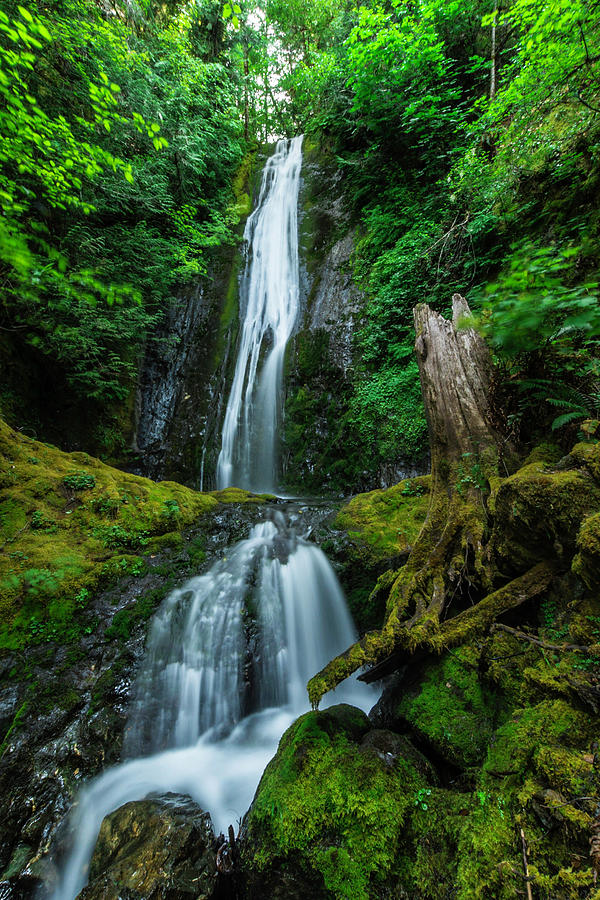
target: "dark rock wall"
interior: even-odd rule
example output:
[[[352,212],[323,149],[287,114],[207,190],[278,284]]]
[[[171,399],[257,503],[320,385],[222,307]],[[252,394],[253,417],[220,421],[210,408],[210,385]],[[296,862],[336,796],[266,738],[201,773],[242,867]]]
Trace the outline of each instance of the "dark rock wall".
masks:
[[[285,413],[281,452],[284,484],[288,489],[304,493],[348,495],[353,492],[391,486],[404,478],[423,474],[427,469],[427,460],[416,462],[391,458],[383,465],[365,458],[362,440],[353,421],[352,404],[363,366],[357,338],[367,297],[353,275],[353,257],[359,233],[357,220],[347,202],[343,176],[335,160],[306,138],[299,201],[299,242],[302,312],[296,333],[289,346],[287,355]]]
[[[239,281],[245,259],[245,246],[242,237],[247,217],[257,199],[263,168],[269,149],[249,157],[235,187],[238,198],[246,207],[237,228],[238,242],[218,249],[205,276],[189,286],[169,312],[166,320],[148,345],[139,383],[136,407],[136,425],[133,449],[136,456],[134,470],[155,479],[171,479],[206,491],[216,488],[215,472],[220,446],[221,428],[235,365],[239,319]]]
[[[41,881],[51,885],[55,877],[55,864],[67,849],[66,815],[82,784],[119,761],[130,696],[138,665],[143,657],[148,622],[162,600],[175,585],[209,567],[225,548],[246,536],[253,523],[262,515],[260,504],[248,508],[226,504],[185,531],[181,542],[149,557],[147,573],[140,577],[124,577],[92,599],[89,610],[90,633],[71,645],[47,643],[12,652],[6,650],[0,657],[0,726],[13,722],[0,747],[0,898],[10,900],[31,899]],[[204,547],[199,557],[198,544]]]
[[[364,458],[363,443],[352,420],[351,406],[362,367],[356,338],[366,298],[353,276],[352,259],[357,237],[357,224],[345,198],[344,181],[335,159],[305,138],[299,199],[300,317],[286,356],[284,423],[281,436],[280,456],[283,487],[296,493],[346,495],[361,490],[390,486],[404,478],[422,474],[427,465],[391,458],[383,465]],[[204,489],[214,489],[222,423],[235,364],[239,326],[239,282],[244,263],[243,222],[239,223],[239,245],[220,250],[207,275],[189,288],[174,306],[147,349],[137,397],[134,449],[138,456],[134,469],[153,478],[172,479]],[[270,151],[268,147],[254,159],[245,187],[255,204],[264,163]]]
[[[207,277],[189,288],[187,294],[169,312],[167,319],[148,348],[139,386],[136,408],[137,423],[133,449],[139,455],[135,470],[154,479],[172,479],[198,488],[209,489],[214,487],[215,448],[222,418],[232,335],[237,328],[237,270],[239,263],[239,250],[230,247],[230,253],[224,254]]]

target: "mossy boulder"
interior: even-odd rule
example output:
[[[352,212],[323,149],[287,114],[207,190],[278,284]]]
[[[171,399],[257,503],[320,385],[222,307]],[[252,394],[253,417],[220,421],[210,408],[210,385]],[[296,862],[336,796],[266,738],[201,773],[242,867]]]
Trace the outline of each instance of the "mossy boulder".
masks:
[[[464,647],[432,663],[427,669],[425,676],[421,682],[408,688],[403,692],[395,709],[395,717],[418,736],[420,742],[430,748],[435,755],[462,769],[481,763],[484,759],[498,719],[499,705],[497,696],[481,681],[478,669],[478,654],[470,648]]]
[[[600,484],[600,442],[596,439],[596,443],[588,442],[583,442],[576,444],[570,452],[570,456],[578,465],[586,467],[597,483]],[[600,437],[600,432],[596,430],[596,438]]]
[[[506,575],[522,572],[542,559],[556,559],[569,564],[575,552],[578,531],[584,517],[600,510],[600,487],[585,468],[553,469],[540,462],[533,462],[519,469],[514,475],[502,480],[492,500],[494,524],[491,542],[491,552],[501,572]]]
[[[209,813],[203,812],[189,796],[168,793],[125,804],[103,820],[90,866],[89,884],[78,896],[80,900],[117,900],[125,896],[130,900],[209,900],[214,894],[217,877],[215,838]]]
[[[142,574],[145,558],[161,551],[165,546],[176,547],[181,543],[181,531],[203,516],[218,511],[220,503],[262,503],[267,498],[236,489],[210,494],[201,493],[173,482],[156,482],[117,470],[82,452],[64,453],[50,445],[35,441],[0,422],[0,649],[15,649],[44,640],[68,641],[82,637],[77,630],[77,616],[95,590],[126,574]]]
[[[431,479],[429,475],[405,480],[387,490],[377,490],[357,495],[340,510],[335,523],[336,527],[345,530],[355,545],[358,555],[370,564],[402,557],[407,555],[424,522],[428,509]]]
[[[481,800],[481,810],[475,810],[463,834],[458,880],[471,890],[463,896],[509,898],[515,896],[520,887],[522,872],[518,868],[519,844],[514,830],[522,828],[527,842],[534,895],[547,900],[596,896],[592,889],[593,873],[588,863],[589,839],[595,813],[598,780],[591,748],[598,733],[599,719],[560,699],[546,699],[540,703],[516,709],[494,735],[482,771],[476,796]]]
[[[600,512],[584,519],[577,538],[577,552],[572,565],[573,570],[582,580],[589,589],[597,591],[600,587]]]
[[[341,705],[322,712],[307,713],[295,722],[282,737],[277,754],[267,767],[244,825],[244,859],[250,897],[319,897],[340,900],[364,900],[372,896],[385,896],[397,877],[397,855],[419,791],[426,789],[427,779],[405,755],[396,755],[384,741],[365,740],[369,732],[369,723],[365,715],[352,707]]]
[[[589,776],[591,772],[591,761],[585,762],[583,756],[596,737],[597,722],[584,711],[575,709],[562,699],[544,701],[538,704],[514,710],[510,718],[497,730],[482,771],[495,777],[510,778],[517,784],[521,784],[526,772],[533,766],[537,774],[550,774],[543,760],[557,754],[568,757],[571,748],[579,748],[581,759],[578,768],[581,775]],[[577,795],[582,786],[579,782],[569,785]],[[571,777],[570,772],[559,775],[561,779]]]

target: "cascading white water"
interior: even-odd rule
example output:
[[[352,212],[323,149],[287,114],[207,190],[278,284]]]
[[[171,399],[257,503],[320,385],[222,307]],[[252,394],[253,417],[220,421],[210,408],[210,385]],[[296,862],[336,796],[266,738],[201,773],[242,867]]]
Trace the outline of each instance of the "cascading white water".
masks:
[[[221,448],[217,465],[217,484],[220,489],[234,484],[256,491],[274,491],[277,481],[276,442],[281,413],[282,375],[285,348],[295,326],[299,307],[299,281],[297,212],[301,162],[302,135],[289,140],[280,140],[265,167],[257,207],[247,220],[244,236],[247,246],[247,264],[240,286],[240,316],[242,328],[235,371],[224,420]]]
[[[306,682],[317,670],[357,638],[337,578],[320,548],[296,536],[279,512],[273,518],[254,527],[248,539],[236,545],[204,575],[192,579],[167,597],[153,620],[125,737],[125,754],[134,757],[107,771],[82,791],[72,815],[71,830],[77,839],[52,900],[73,900],[85,884],[87,867],[103,816],[129,801],[145,797],[151,791],[175,791],[190,794],[212,817],[216,828],[225,831],[229,823],[241,818],[250,804],[261,775],[286,727],[307,708]],[[374,690],[353,679],[338,688],[328,702],[348,702],[367,710],[375,700]],[[251,655],[248,640],[248,622],[256,622]]]
[[[146,796],[150,791],[175,791],[191,795],[211,816],[218,831],[241,818],[249,806],[262,773],[286,727],[308,707],[306,684],[312,675],[357,638],[338,580],[321,549],[296,535],[280,512],[254,527],[248,539],[237,544],[204,575],[193,578],[166,598],[153,620],[125,734],[124,762],[101,775],[81,792],[70,818],[73,847],[51,900],[73,900],[85,884],[88,864],[103,817],[125,803]],[[297,204],[302,138],[278,142],[275,154],[266,164],[258,206],[246,226],[249,257],[242,285],[243,323],[239,354],[225,418],[218,468],[218,486],[225,487],[235,481],[242,486],[269,491],[276,485],[276,444],[284,351],[295,324],[298,306]],[[367,710],[376,698],[374,690],[353,679],[338,688],[328,702],[348,702]]]

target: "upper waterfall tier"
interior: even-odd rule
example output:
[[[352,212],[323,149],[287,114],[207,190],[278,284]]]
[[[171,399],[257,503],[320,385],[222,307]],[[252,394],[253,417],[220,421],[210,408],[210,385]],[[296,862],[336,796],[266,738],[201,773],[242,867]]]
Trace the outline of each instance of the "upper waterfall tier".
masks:
[[[240,286],[240,318],[242,326],[235,372],[224,419],[221,448],[217,465],[217,482],[220,489],[234,484],[257,491],[273,491],[277,483],[277,463],[276,446],[282,399],[282,374],[285,349],[297,321],[299,301],[298,230],[298,196],[302,155],[302,135],[289,140],[279,140],[274,154],[265,164],[258,204],[247,222],[244,236],[247,248],[247,262]]]

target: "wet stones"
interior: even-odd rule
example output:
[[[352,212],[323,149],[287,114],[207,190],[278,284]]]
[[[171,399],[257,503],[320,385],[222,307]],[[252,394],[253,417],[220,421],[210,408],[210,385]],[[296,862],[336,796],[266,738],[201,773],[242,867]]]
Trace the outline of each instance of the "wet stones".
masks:
[[[90,882],[78,896],[78,900],[200,900],[214,898],[217,881],[216,848],[211,819],[189,796],[169,793],[160,795],[151,795],[143,800],[127,803],[106,817],[103,821],[90,866]]]

